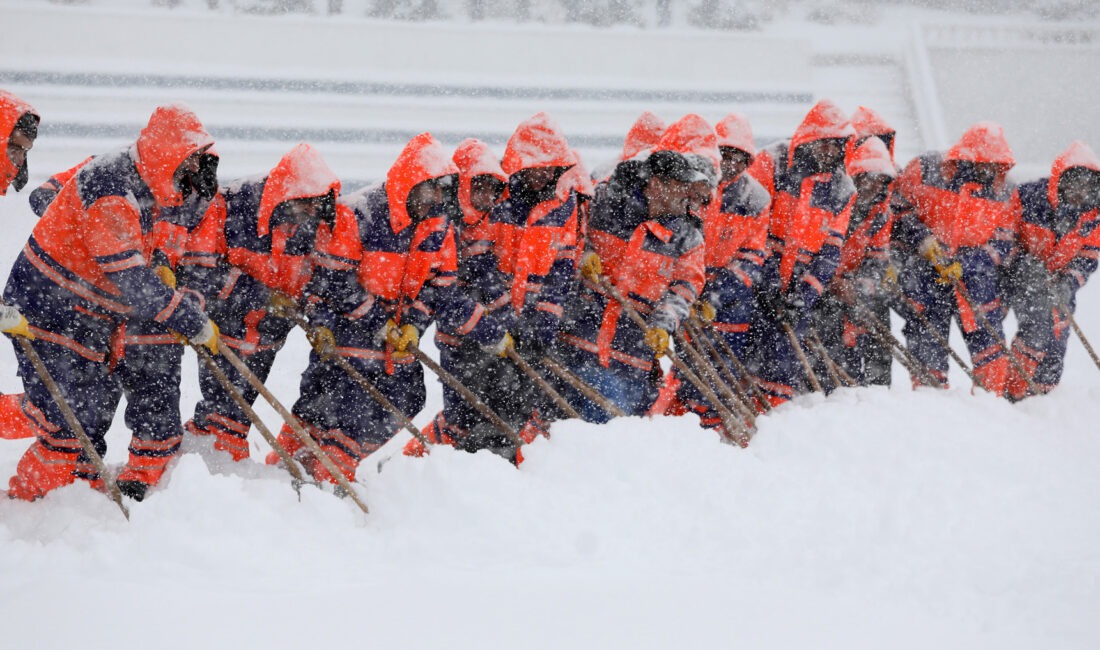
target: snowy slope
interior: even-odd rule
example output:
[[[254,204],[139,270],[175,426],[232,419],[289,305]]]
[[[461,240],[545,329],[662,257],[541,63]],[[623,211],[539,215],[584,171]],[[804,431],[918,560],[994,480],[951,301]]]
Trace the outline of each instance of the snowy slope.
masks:
[[[285,648],[345,646],[424,648],[746,647],[751,648],[1100,648],[1100,436],[1096,430],[1100,377],[1077,342],[1072,342],[1064,385],[1047,397],[1015,406],[970,392],[958,372],[951,392],[909,391],[903,371],[895,368],[895,388],[802,398],[760,421],[760,432],[747,451],[722,445],[691,418],[621,421],[602,428],[564,422],[526,451],[527,461],[519,472],[487,453],[473,456],[442,448],[424,460],[394,456],[381,474],[365,463],[357,486],[373,512],[365,517],[350,503],[305,487],[299,499],[282,473],[259,464],[267,448],[256,441],[251,462],[229,466],[201,442],[191,442],[163,488],[133,507],[128,524],[105,497],[75,485],[32,505],[0,500],[0,648]],[[0,198],[0,276],[4,277],[33,225],[25,193]],[[280,398],[292,403],[307,355],[305,340],[296,332],[277,362],[269,385]],[[1094,282],[1081,295],[1080,325],[1100,338],[1100,291]],[[95,114],[135,111],[131,93],[103,91]],[[27,442],[0,440],[0,482],[10,475]],[[0,391],[20,390],[10,346],[0,346]],[[124,462],[127,434],[119,416],[109,435],[109,463]],[[185,361],[184,416],[198,397],[192,356]],[[416,421],[425,422],[440,406],[438,385],[430,380],[429,405]],[[379,456],[395,455],[408,436],[401,433]],[[447,126],[458,133],[473,126],[460,116]],[[270,426],[278,421],[270,407],[258,409]],[[241,150],[219,147],[227,158]]]

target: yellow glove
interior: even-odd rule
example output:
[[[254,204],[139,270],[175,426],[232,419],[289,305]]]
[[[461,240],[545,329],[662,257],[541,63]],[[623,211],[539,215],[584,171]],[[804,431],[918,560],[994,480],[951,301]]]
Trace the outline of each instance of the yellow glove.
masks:
[[[944,266],[935,266],[939,276],[936,280],[936,282],[943,285],[952,285],[961,280],[962,272],[962,268],[960,263],[956,261]]]
[[[514,349],[514,340],[510,333],[506,332],[500,341],[493,349],[499,357],[504,358],[508,357],[509,351]]]
[[[669,334],[665,329],[654,327],[646,328],[644,339],[645,343],[654,351],[656,357],[662,357],[669,349],[670,338]]]
[[[319,326],[308,330],[306,333],[307,338],[313,350],[319,355],[323,357],[329,357],[335,354],[336,350],[336,343],[333,332],[327,327]]]
[[[159,265],[153,268],[153,271],[162,282],[168,287],[172,289],[177,289],[177,282],[176,277],[173,271],[170,267],[163,265]]]
[[[392,319],[387,321],[386,328],[386,341],[393,349],[396,356],[406,356],[410,353],[407,351],[410,345],[416,347],[419,341],[419,334],[415,327],[410,324],[406,324],[399,326]]]
[[[920,244],[918,250],[922,257],[934,265],[941,265],[944,258],[943,250],[942,246],[934,236],[927,236]]]
[[[599,255],[592,251],[586,251],[581,259],[580,268],[582,276],[592,282],[597,284],[602,274],[602,263]]]
[[[297,302],[294,299],[279,291],[272,291],[268,301],[268,311],[274,316],[282,318],[290,318],[297,314],[298,310]]]
[[[897,268],[890,264],[886,269],[882,280],[882,284],[884,287],[889,286],[897,286],[899,277]]]
[[[21,336],[32,340],[36,337],[30,330],[28,321],[16,308],[8,306],[0,307],[0,331],[13,336]]]
[[[191,342],[205,347],[214,355],[219,354],[219,341],[220,331],[217,325],[213,321],[208,319],[202,331],[190,340]]]
[[[716,310],[707,300],[700,300],[692,305],[692,313],[705,323],[708,324],[712,323],[716,317]]]

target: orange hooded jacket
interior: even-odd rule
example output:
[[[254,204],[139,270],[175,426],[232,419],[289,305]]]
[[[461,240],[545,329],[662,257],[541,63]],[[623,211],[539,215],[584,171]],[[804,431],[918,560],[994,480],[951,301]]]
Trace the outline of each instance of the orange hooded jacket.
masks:
[[[1062,176],[1071,168],[1084,168],[1100,173],[1100,157],[1082,141],[1075,141],[1054,160],[1050,176],[1045,182],[1029,183],[1020,189],[1023,206],[1023,216],[1019,231],[1019,242],[1023,250],[1040,259],[1051,273],[1066,272],[1074,275],[1078,287],[1082,286],[1100,256],[1100,207],[1094,206],[1084,209],[1069,230],[1060,236],[1052,229],[1055,214],[1060,210],[1058,188]],[[1082,258],[1078,264],[1071,264],[1077,258]]]
[[[118,154],[97,157],[98,165],[88,164],[63,188],[34,229],[33,237],[45,252],[82,279],[110,294],[119,295],[119,289],[107,278],[107,273],[118,268],[117,262],[104,269],[95,258],[120,258],[129,254],[133,265],[144,265],[154,245],[150,234],[157,208],[180,205],[183,195],[174,187],[173,174],[190,155],[211,148],[213,141],[191,111],[179,106],[167,106],[156,109],[134,146],[127,152],[133,160],[143,187],[133,188],[98,178],[97,173],[109,166],[118,164]],[[142,201],[126,194],[134,189],[149,196],[152,201]]]
[[[999,263],[1004,253],[1000,248],[1011,244],[1018,226],[1021,209],[1017,189],[1007,181],[1007,173],[1016,162],[1000,127],[988,121],[971,126],[945,155],[925,154],[909,163],[896,182],[895,187],[903,210],[913,209],[921,223],[953,256],[957,249],[965,247],[987,247],[995,262]],[[999,171],[991,186],[986,187],[958,175],[960,163],[997,163]],[[994,241],[1001,242],[1001,247],[988,247]],[[915,246],[920,242],[909,242]]]
[[[762,265],[766,250],[771,198],[755,178],[744,172],[736,178],[719,183],[717,199],[703,221],[706,247],[706,265],[708,269],[729,267],[747,287],[754,283],[753,275],[739,263],[733,263],[736,259],[757,268]],[[740,114],[730,113],[715,126],[718,147],[733,147],[752,155],[756,154],[750,122]]]
[[[460,257],[481,254],[492,250],[492,230],[487,218],[490,211],[480,211],[471,204],[471,184],[474,177],[481,176],[490,176],[506,184],[508,179],[502,168],[498,159],[488,146],[479,140],[472,138],[464,140],[456,149],[452,159],[458,170],[458,184],[457,197],[463,216],[463,225],[460,238]]]
[[[772,197],[769,236],[771,254],[779,256],[778,272],[782,290],[787,290],[797,264],[809,265],[825,244],[840,248],[848,227],[847,215],[844,211],[854,191],[851,181],[842,169],[824,173],[806,173],[796,168],[795,163],[799,147],[821,139],[848,139],[854,134],[847,117],[831,100],[823,99],[811,108],[789,142],[773,145],[758,154],[748,172],[762,184]],[[802,277],[820,294],[827,280],[808,273]]]
[[[358,193],[342,203],[342,208],[359,212],[359,239],[363,247],[358,272],[361,285],[372,295],[388,301],[415,300],[426,282],[435,274],[442,272],[453,282],[458,263],[453,230],[444,214],[432,214],[417,223],[408,246],[389,246],[387,240],[399,238],[413,223],[407,209],[407,200],[414,187],[425,181],[458,174],[458,169],[435,138],[429,133],[421,133],[408,143],[389,170],[384,184],[389,220],[387,224],[377,223],[377,215],[370,215],[369,194]],[[442,247],[437,250],[421,251],[423,242],[434,236],[442,238]]]
[[[230,240],[227,246],[227,258],[230,264],[246,273],[266,286],[296,299],[301,297],[305,286],[312,277],[313,255],[286,254],[285,248],[294,228],[284,225],[273,229],[271,222],[272,214],[279,205],[290,200],[325,196],[331,193],[335,199],[340,193],[340,182],[318,152],[311,145],[303,143],[298,145],[282,157],[266,178],[258,209],[254,214],[254,235],[237,242]],[[244,243],[254,237],[261,239],[270,237],[270,250],[262,250]],[[318,240],[323,239],[326,228],[318,228]],[[227,209],[230,214],[234,210],[230,204]]]
[[[128,316],[158,322],[187,336],[195,335],[207,319],[180,292],[167,288],[148,267],[156,243],[153,230],[161,209],[179,204],[183,199],[172,178],[182,163],[196,153],[210,149],[214,142],[190,110],[176,105],[157,108],[134,145],[123,150],[99,156],[83,167],[63,188],[36,225],[23,254],[31,265],[55,284],[74,295],[83,308],[113,317]]]
[[[876,136],[881,139],[885,137],[889,139],[888,151],[891,164],[894,164],[896,140],[896,129],[889,124],[879,113],[865,106],[859,106],[852,115],[851,122],[855,135],[850,144],[850,153],[854,154],[856,146],[869,137]]]
[[[845,209],[849,216],[850,229],[841,251],[841,258],[836,275],[842,276],[859,269],[868,258],[885,263],[893,224],[893,215],[889,208],[890,201],[888,193],[884,199],[870,206],[862,219],[858,219],[858,226],[851,218],[856,208],[856,196]],[[857,147],[847,166],[848,172],[851,177],[866,173],[881,174],[895,179],[897,174],[888,150],[880,139],[872,137]]]
[[[666,125],[660,117],[646,110],[637,119],[631,127],[626,135],[620,161],[624,161],[632,159],[641,154],[645,154],[652,150],[666,129]]]
[[[0,196],[5,195],[10,184],[19,174],[22,168],[16,166],[6,154],[10,136],[16,124],[24,115],[29,114],[39,118],[37,111],[27,102],[7,91],[0,90],[0,149],[3,153],[0,157]]]
[[[547,198],[534,205],[521,204],[514,194],[514,184],[509,187],[509,199],[494,209],[490,216],[494,229],[494,252],[499,272],[511,276],[509,296],[516,314],[523,312],[529,288],[547,289],[541,280],[550,274],[556,262],[563,259],[573,269],[578,229],[577,199],[571,190],[563,200],[558,194],[556,185]],[[519,171],[534,168],[562,168],[567,170],[577,164],[577,159],[556,122],[545,113],[539,113],[520,124],[509,140],[502,164],[502,169],[512,177]],[[540,300],[535,307],[561,317],[563,296],[547,301]],[[548,294],[564,288],[556,285]],[[494,303],[491,307],[495,309],[501,305]],[[533,276],[541,279],[532,282]]]

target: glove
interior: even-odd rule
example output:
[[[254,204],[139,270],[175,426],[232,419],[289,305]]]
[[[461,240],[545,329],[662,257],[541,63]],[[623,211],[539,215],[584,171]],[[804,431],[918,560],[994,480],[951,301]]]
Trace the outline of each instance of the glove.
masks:
[[[712,323],[715,319],[717,314],[713,305],[708,300],[700,300],[692,305],[692,314],[696,316],[705,323],[708,324]]]
[[[279,291],[272,291],[268,300],[268,311],[271,315],[281,318],[291,318],[298,314],[298,308],[297,301],[283,293]]]
[[[491,352],[502,358],[508,357],[508,352],[514,349],[514,340],[510,333],[506,332],[499,342],[494,345],[486,348]]]
[[[170,267],[163,265],[158,265],[153,268],[153,271],[158,278],[168,287],[172,289],[177,289],[177,280],[173,271]]]
[[[409,355],[408,349],[410,345],[416,347],[419,342],[419,333],[414,326],[410,324],[398,325],[391,319],[386,322],[385,335],[386,343],[392,347],[394,352],[395,356],[402,357]]]
[[[899,277],[898,270],[893,264],[886,266],[881,283],[883,287],[897,286]]]
[[[583,277],[594,283],[598,283],[602,274],[602,264],[599,255],[592,251],[588,251],[583,254],[580,264],[580,270]]]
[[[647,345],[653,350],[656,357],[660,357],[665,355],[669,348],[670,336],[667,330],[657,327],[650,327],[645,330],[644,340]]]
[[[946,265],[937,265],[935,268],[939,275],[935,282],[942,285],[953,285],[962,279],[962,267],[960,263],[956,261]]]
[[[336,352],[336,343],[334,335],[331,329],[321,326],[317,326],[307,331],[306,336],[313,350],[322,357],[328,357],[333,356]]]
[[[208,319],[202,330],[196,336],[192,337],[191,342],[207,348],[211,354],[215,355],[219,354],[219,341],[220,331],[217,325],[213,321]]]
[[[921,256],[935,266],[942,265],[944,258],[944,254],[942,246],[934,236],[927,236],[919,245],[918,250]]]
[[[8,306],[4,306],[0,308],[0,331],[13,336],[21,336],[33,340],[35,337],[29,328],[29,324],[25,317],[14,307]]]

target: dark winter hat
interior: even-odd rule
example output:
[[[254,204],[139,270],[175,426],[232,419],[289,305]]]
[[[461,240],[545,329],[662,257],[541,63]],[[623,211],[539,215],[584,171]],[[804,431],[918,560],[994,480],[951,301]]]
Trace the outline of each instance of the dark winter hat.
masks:
[[[685,156],[675,151],[662,150],[654,152],[649,156],[646,162],[647,170],[651,177],[659,177],[665,179],[688,183],[707,180],[706,176],[693,168]]]

